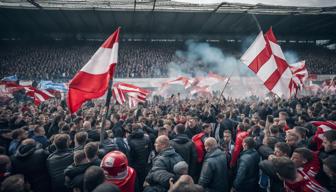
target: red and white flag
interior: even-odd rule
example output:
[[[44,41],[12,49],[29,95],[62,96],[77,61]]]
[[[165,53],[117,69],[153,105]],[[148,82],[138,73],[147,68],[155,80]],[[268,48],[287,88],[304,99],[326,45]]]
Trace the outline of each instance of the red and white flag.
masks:
[[[169,85],[174,85],[174,84],[178,85],[182,85],[186,88],[190,87],[190,85],[192,82],[192,80],[191,80],[187,77],[182,76],[177,78],[176,79],[167,81],[162,84],[161,88],[166,86]]]
[[[139,103],[143,103],[146,101],[146,97],[150,94],[150,91],[131,84],[124,83],[120,82],[113,84],[113,93],[112,91],[113,96],[120,105],[123,105],[126,101],[128,97],[128,99],[130,106],[135,106]]]
[[[40,90],[35,88],[31,86],[26,86],[28,87],[24,87],[25,91],[26,91],[26,95],[34,99],[34,104],[38,106],[39,105],[44,101],[54,97],[55,96],[48,91],[46,90]]]
[[[108,88],[109,80],[113,78],[115,67],[117,63],[118,59],[118,45],[119,33],[120,29],[118,28],[101,46],[86,64],[75,76],[69,83],[69,90],[67,96],[67,102],[70,112],[73,113],[77,111],[85,101],[100,97],[104,95]]]
[[[290,69],[291,69],[293,75],[292,80],[291,86],[290,87],[293,94],[297,92],[297,91],[302,89],[304,86],[305,81],[308,79],[308,72],[305,65],[305,61],[300,61],[300,62],[293,64],[290,65]]]
[[[334,121],[315,121],[311,122],[317,129],[314,136],[312,140],[317,144],[317,149],[319,150],[322,146],[322,141],[323,135],[326,131],[331,130],[336,130],[336,122]]]
[[[268,90],[272,92],[281,97],[289,98],[291,95],[290,88],[290,84],[292,80],[292,73],[287,62],[283,53],[280,46],[278,45],[277,40],[274,35],[272,29],[264,34],[260,32],[256,39],[252,44],[247,50],[241,58],[241,61],[245,64],[261,79]]]

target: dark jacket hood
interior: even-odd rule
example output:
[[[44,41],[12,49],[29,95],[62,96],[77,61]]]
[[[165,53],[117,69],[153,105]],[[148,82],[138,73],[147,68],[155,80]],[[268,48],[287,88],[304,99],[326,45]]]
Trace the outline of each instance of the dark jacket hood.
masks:
[[[133,131],[130,135],[131,138],[143,138],[144,137],[144,133],[143,129],[137,129]]]
[[[37,145],[35,144],[28,144],[26,145],[21,145],[19,146],[17,151],[15,155],[18,158],[23,158],[28,156],[32,154],[33,154],[37,147]]]
[[[218,148],[212,151],[207,153],[205,157],[206,158],[213,158],[218,156],[223,155],[223,152]]]
[[[166,157],[175,155],[176,153],[174,149],[175,148],[170,147],[166,149],[165,149],[162,151],[160,153],[161,156],[165,156]]]

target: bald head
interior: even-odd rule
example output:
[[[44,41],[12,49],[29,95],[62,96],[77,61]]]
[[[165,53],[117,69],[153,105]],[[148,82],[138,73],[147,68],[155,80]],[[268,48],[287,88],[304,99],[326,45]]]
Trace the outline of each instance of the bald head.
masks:
[[[155,142],[155,148],[157,152],[160,152],[165,149],[169,147],[169,139],[166,135],[162,135],[158,137]]]
[[[22,141],[22,145],[30,145],[28,144],[32,145],[36,143],[35,140],[31,139],[26,139]]]
[[[206,139],[205,142],[205,148],[207,152],[211,151],[217,148],[218,146],[217,147],[217,142],[215,138],[211,137],[210,137]]]

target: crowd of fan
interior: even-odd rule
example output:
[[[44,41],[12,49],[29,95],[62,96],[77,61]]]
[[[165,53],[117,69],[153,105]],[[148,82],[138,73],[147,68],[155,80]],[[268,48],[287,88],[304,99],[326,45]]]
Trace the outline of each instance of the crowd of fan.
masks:
[[[10,101],[0,106],[0,174],[1,192],[20,192],[29,191],[40,192],[51,191],[55,192],[78,191],[96,192],[111,191],[120,191],[124,192],[143,191],[199,192],[203,191],[220,192],[236,191],[241,192],[278,191],[313,192],[336,191],[336,130],[325,130],[316,138],[317,128],[312,125],[311,121],[336,121],[336,96],[308,97],[286,101],[278,99],[263,101],[254,99],[234,100],[219,99],[215,97],[179,100],[178,98],[172,98],[155,103],[147,103],[132,109],[114,105],[103,126],[102,123],[105,110],[100,102],[87,102],[78,113],[70,114],[63,101],[55,99],[44,102],[38,108],[29,102],[20,102]]]
[[[50,42],[41,44],[23,43],[16,44],[12,43],[7,44],[3,42],[0,48],[0,63],[1,67],[0,76],[1,77],[17,74],[20,79],[29,80],[70,80],[76,73],[90,58],[98,48],[100,43],[96,42],[67,43],[61,42]],[[120,41],[118,68],[117,66],[116,77],[121,78],[143,78],[164,77],[168,77],[168,67],[170,62],[183,63],[184,59],[176,57],[176,50],[185,50],[185,45],[181,42],[130,42]],[[334,66],[335,62],[335,52],[324,48],[308,45],[293,47],[291,44],[290,49],[297,54],[297,58],[306,60],[308,71],[312,74],[335,74]],[[238,58],[242,53],[238,45],[223,45],[218,43],[213,45],[222,49],[227,54],[231,54]]]

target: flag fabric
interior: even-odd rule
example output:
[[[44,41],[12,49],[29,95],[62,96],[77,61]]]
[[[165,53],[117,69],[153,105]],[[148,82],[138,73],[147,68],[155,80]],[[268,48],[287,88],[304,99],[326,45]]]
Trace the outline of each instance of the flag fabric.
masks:
[[[281,97],[289,98],[291,95],[290,88],[290,84],[292,80],[292,73],[282,51],[280,46],[278,44],[274,34],[271,28],[269,31],[264,34],[260,32],[256,39],[252,44],[247,50],[241,58],[242,63],[246,64],[263,82],[264,86],[270,91]]]
[[[120,105],[123,105],[127,100],[127,98],[130,105],[131,106],[135,106],[139,103],[143,103],[146,101],[146,97],[150,94],[150,91],[136,86],[134,85],[120,82],[113,84],[113,93],[112,91],[113,96]]]
[[[300,61],[300,62],[293,64],[292,64],[289,66],[291,71],[293,75],[291,84],[290,85],[291,92],[292,94],[296,94],[298,90],[302,90],[302,89],[304,86],[305,81],[308,79],[308,70],[307,70],[305,65],[305,61]]]
[[[118,59],[118,45],[119,33],[120,29],[118,28],[101,46],[79,72],[75,76],[69,83],[69,88],[67,96],[67,102],[70,112],[73,113],[77,111],[85,101],[100,97],[104,95],[108,88],[109,80],[113,78],[115,67],[117,63]]]
[[[210,86],[199,87],[201,86],[195,86],[191,89],[190,94],[191,95],[196,95],[194,94],[205,95],[212,95],[212,93],[209,87]]]
[[[191,81],[188,77],[180,76],[182,77],[179,77],[175,79],[164,82],[161,87],[164,87],[168,85],[175,85],[173,84],[179,85],[183,85],[186,89],[191,86],[189,85],[192,83],[192,79]]]
[[[317,129],[314,136],[312,140],[317,144],[317,148],[318,150],[321,149],[322,145],[322,140],[324,132],[325,132],[329,130],[336,130],[336,122],[334,121],[314,121],[310,123],[316,127],[317,127]]]
[[[10,81],[12,82],[13,81],[18,81],[17,75],[13,75],[11,76],[7,76],[1,79],[1,81],[8,81],[6,82]]]
[[[24,87],[25,91],[26,91],[26,95],[34,99],[34,104],[38,106],[39,105],[44,101],[54,97],[55,96],[48,91],[46,90],[40,90],[31,86],[27,86],[29,87]]]

